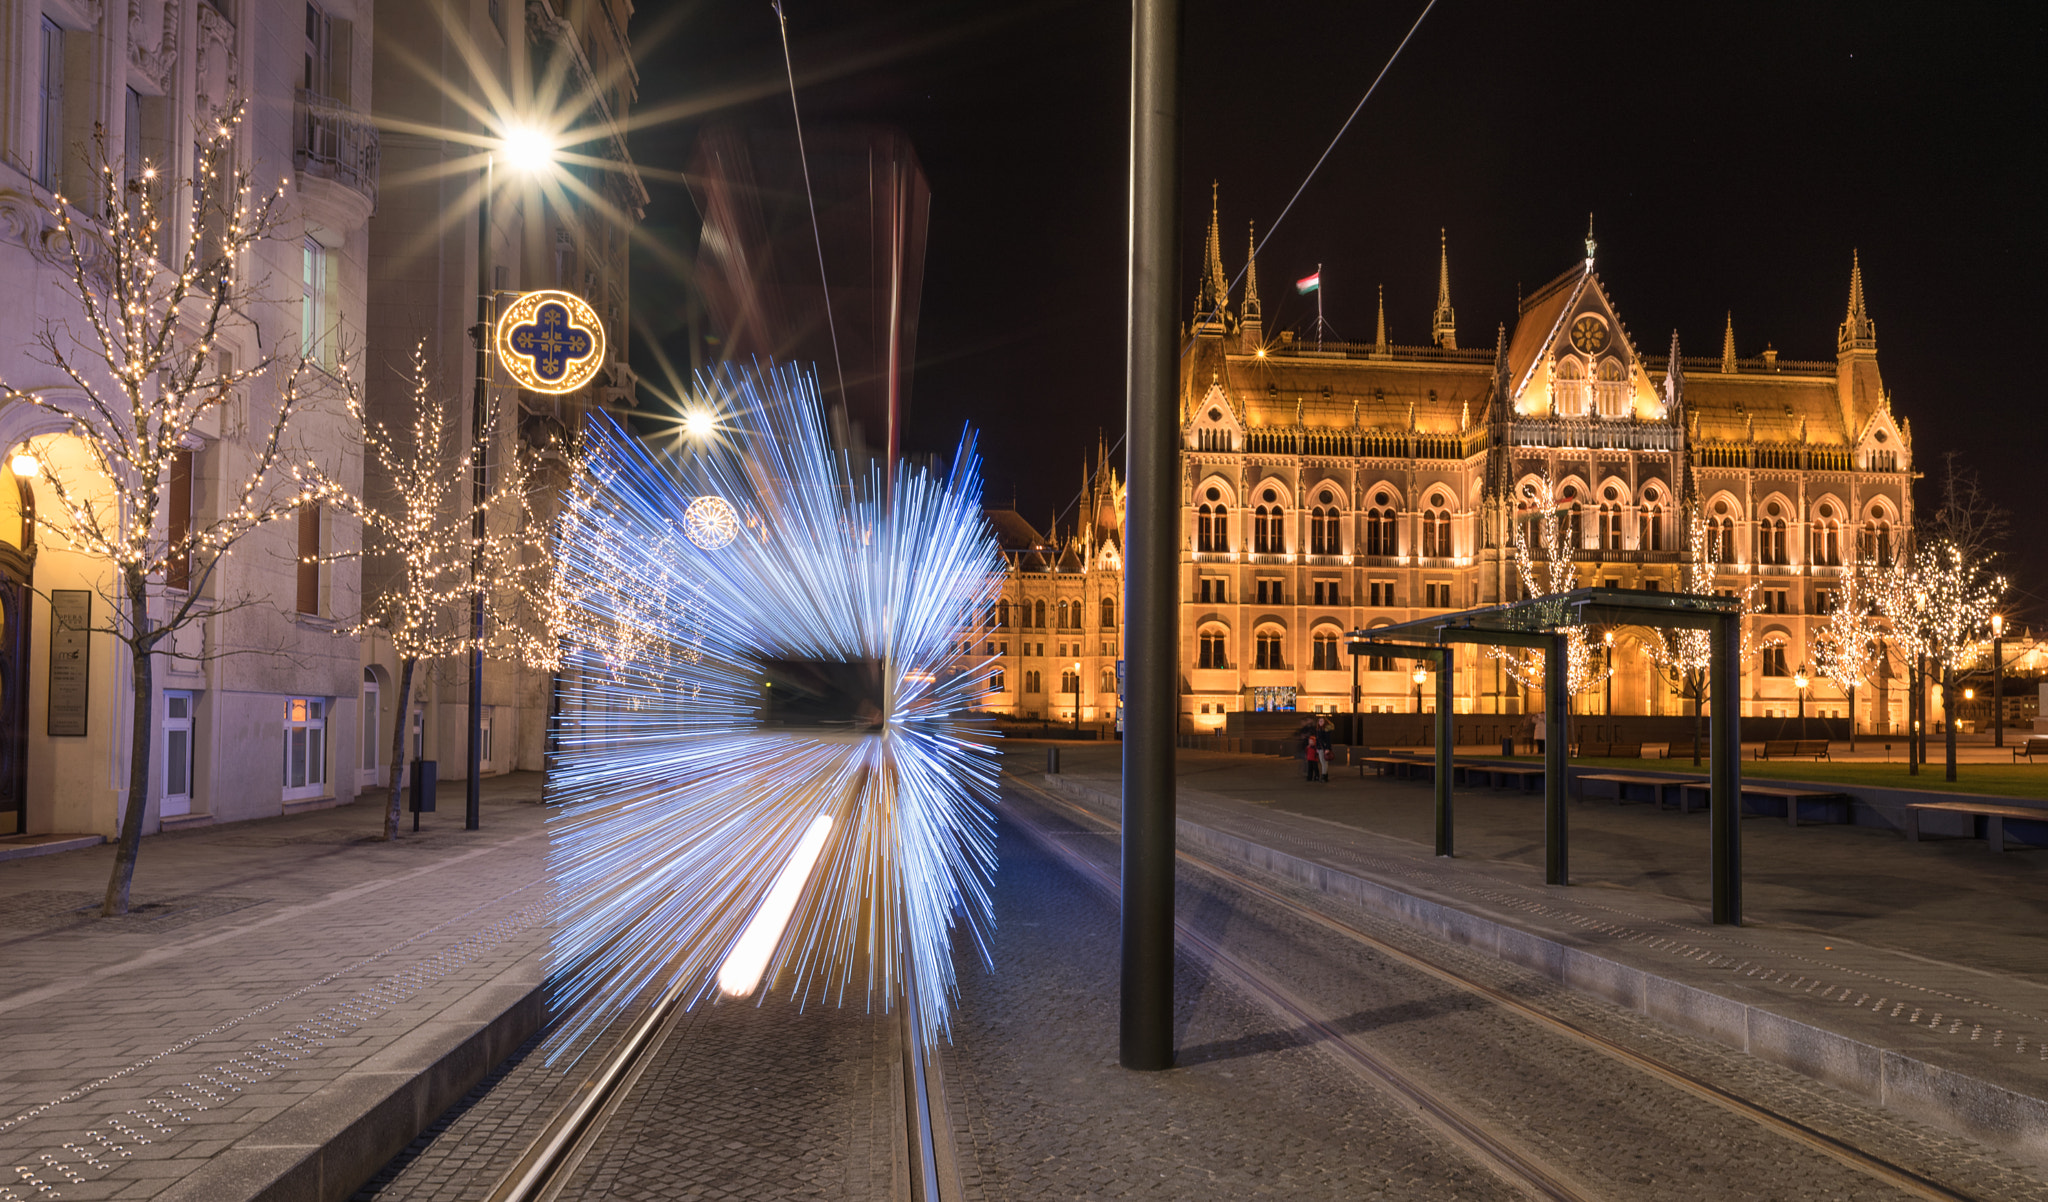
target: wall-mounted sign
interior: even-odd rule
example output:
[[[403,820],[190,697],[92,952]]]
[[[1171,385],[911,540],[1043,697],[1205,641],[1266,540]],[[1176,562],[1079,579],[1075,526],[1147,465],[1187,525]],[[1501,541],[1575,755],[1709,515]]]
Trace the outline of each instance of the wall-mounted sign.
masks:
[[[1297,699],[1297,690],[1295,686],[1254,686],[1252,690],[1254,697],[1254,710],[1261,712],[1291,712],[1296,709]]]
[[[581,388],[593,378],[604,363],[605,337],[598,315],[582,298],[565,291],[545,290],[520,294],[502,311],[495,328],[494,345],[499,360],[522,389],[548,394],[564,394]]]
[[[50,652],[48,675],[47,735],[54,736],[86,736],[90,670],[89,645],[92,593],[87,590],[51,590]]]

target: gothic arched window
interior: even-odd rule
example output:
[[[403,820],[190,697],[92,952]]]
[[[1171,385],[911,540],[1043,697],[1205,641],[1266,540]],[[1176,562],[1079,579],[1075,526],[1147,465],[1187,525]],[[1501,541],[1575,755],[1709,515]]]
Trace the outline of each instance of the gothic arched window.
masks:
[[[1035,607],[1035,618],[1034,627],[1041,630],[1046,628],[1046,604],[1041,600],[1034,603]]]
[[[1628,411],[1628,392],[1625,373],[1619,360],[1615,358],[1607,358],[1600,362],[1596,374],[1597,382],[1594,387],[1596,410],[1602,418],[1617,418],[1625,416]]]
[[[1103,629],[1113,629],[1115,625],[1115,615],[1116,603],[1114,599],[1109,597],[1103,597],[1100,602],[1100,623]]]
[[[1310,551],[1315,554],[1338,554],[1342,550],[1339,528],[1339,514],[1334,493],[1326,491],[1320,494],[1317,506],[1312,510],[1310,529]]]
[[[1255,669],[1279,670],[1285,668],[1283,652],[1283,633],[1276,628],[1270,627],[1259,630],[1257,635]]]
[[[1565,356],[1557,360],[1554,387],[1555,401],[1554,408],[1557,414],[1564,417],[1583,417],[1588,410],[1589,388],[1583,365],[1575,357]]]
[[[1340,667],[1337,633],[1327,627],[1316,631],[1313,640],[1313,650],[1312,669],[1317,670],[1338,671]]]
[[[1227,643],[1227,632],[1221,627],[1211,626],[1202,630],[1199,637],[1199,655],[1197,668],[1228,668]]]
[[[1254,553],[1280,553],[1285,551],[1284,526],[1284,508],[1279,504],[1276,491],[1270,488],[1265,490],[1254,514]]]
[[[1763,520],[1758,523],[1758,562],[1762,564],[1782,565],[1787,563],[1786,535],[1787,525],[1781,506],[1777,501],[1766,503]]]
[[[1817,507],[1816,518],[1812,531],[1810,559],[1814,564],[1837,567],[1840,563],[1840,527],[1833,504],[1824,501]]]
[[[1366,515],[1366,554],[1388,556],[1397,554],[1395,532],[1395,521],[1394,498],[1387,492],[1381,491],[1372,498],[1372,506]]]
[[[1227,533],[1227,506],[1222,503],[1220,490],[1212,486],[1206,490],[1204,501],[1197,509],[1196,550],[1207,552],[1222,552],[1228,550]]]

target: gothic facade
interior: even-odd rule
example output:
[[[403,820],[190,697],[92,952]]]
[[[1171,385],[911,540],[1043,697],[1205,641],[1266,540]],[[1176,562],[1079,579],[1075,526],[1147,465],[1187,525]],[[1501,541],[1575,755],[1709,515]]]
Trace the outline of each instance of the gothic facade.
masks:
[[[1675,332],[1662,356],[1638,347],[1599,277],[1590,232],[1583,259],[1526,298],[1490,348],[1460,348],[1444,254],[1429,346],[1389,343],[1383,309],[1373,343],[1315,342],[1265,331],[1253,262],[1240,306],[1231,304],[1214,210],[1181,373],[1183,535],[1180,548],[1181,704],[1185,729],[1219,729],[1231,711],[1272,707],[1345,712],[1353,703],[1354,673],[1341,633],[1519,598],[1515,529],[1546,480],[1558,498],[1574,584],[1678,590],[1687,556],[1688,514],[1698,508],[1717,562],[1717,589],[1752,597],[1742,706],[1748,715],[1781,716],[1796,706],[1795,673],[1813,662],[1813,639],[1843,571],[1860,556],[1887,559],[1911,523],[1912,434],[1883,389],[1859,265],[1854,263],[1833,362],[1738,355],[1731,321],[1718,357],[1682,357]],[[993,708],[1022,715],[1091,721],[1112,717],[1116,628],[1100,599],[1120,597],[1119,548],[1103,497],[1123,498],[1105,463],[1089,481],[1087,515],[1074,534],[1014,554],[1005,598],[1011,638],[993,640],[1004,670]],[[1688,713],[1649,653],[1647,631],[1614,631],[1610,682],[1574,703],[1585,712]],[[1461,713],[1518,713],[1538,702],[1490,659],[1461,663],[1455,693]],[[1359,708],[1399,712],[1418,704],[1406,664],[1368,659],[1358,676]],[[1858,695],[1858,725],[1883,731],[1903,720],[1902,690],[1869,689]],[[1817,681],[1805,703],[1810,715],[1846,716],[1849,701]]]

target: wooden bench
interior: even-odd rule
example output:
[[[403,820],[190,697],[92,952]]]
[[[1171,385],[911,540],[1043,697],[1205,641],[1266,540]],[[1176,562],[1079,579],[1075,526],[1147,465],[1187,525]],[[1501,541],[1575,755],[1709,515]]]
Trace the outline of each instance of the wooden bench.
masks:
[[[1491,787],[1498,789],[1510,784],[1519,785],[1524,793],[1541,789],[1546,776],[1546,769],[1541,766],[1523,766],[1484,762],[1470,762],[1462,766],[1468,783],[1476,783],[1475,777],[1486,776]]]
[[[2013,748],[2013,757],[2015,762],[2024,755],[2031,761],[2035,755],[2048,756],[2048,736],[2030,736],[2025,740],[2023,745]]]
[[[1642,743],[1636,743],[1582,743],[1579,747],[1579,758],[1642,758]]]
[[[1695,758],[1707,750],[1703,748],[1697,748],[1696,742],[1691,740],[1684,741],[1674,741],[1669,744],[1661,758],[1668,759],[1684,758],[1689,759]]]
[[[1753,758],[1767,760],[1775,759],[1808,757],[1816,759],[1830,759],[1828,741],[1824,739],[1811,740],[1801,739],[1797,740],[1767,740],[1763,747],[1753,752]]]
[[[1740,802],[1748,814],[1772,815],[1748,804],[1756,799],[1765,799],[1782,805],[1788,825],[1799,826],[1803,815],[1820,815],[1810,820],[1824,824],[1848,824],[1851,820],[1850,808],[1854,800],[1847,792],[1790,785],[1770,784],[1745,780],[1740,784]],[[1682,791],[1684,813],[1694,812],[1693,799],[1698,794],[1701,809],[1711,808],[1711,787],[1708,781],[1687,784]]]
[[[1588,800],[1585,787],[1588,782],[1611,783],[1614,787],[1614,799],[1617,805],[1627,803],[1626,792],[1631,785],[1652,789],[1652,800],[1660,809],[1664,807],[1666,789],[1682,789],[1699,778],[1676,778],[1620,773],[1597,774],[1583,774],[1578,777],[1580,800]]]
[[[1922,811],[1966,814],[1976,818],[1984,818],[1984,837],[1991,852],[2004,852],[2004,822],[2009,819],[2048,823],[2048,809],[1962,801],[1910,803],[1906,810],[1906,835],[1909,841],[1920,841],[1920,815]]]

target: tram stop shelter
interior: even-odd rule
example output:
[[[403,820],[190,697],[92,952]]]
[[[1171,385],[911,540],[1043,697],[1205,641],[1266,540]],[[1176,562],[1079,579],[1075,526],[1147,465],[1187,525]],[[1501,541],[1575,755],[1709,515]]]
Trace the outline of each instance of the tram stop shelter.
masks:
[[[1742,611],[1737,599],[1706,595],[1612,588],[1587,588],[1506,604],[1444,614],[1346,634],[1349,654],[1427,661],[1436,668],[1435,757],[1435,823],[1437,855],[1453,855],[1452,754],[1454,719],[1453,685],[1456,648],[1461,645],[1514,647],[1541,651],[1544,663],[1545,871],[1548,885],[1569,884],[1566,778],[1569,696],[1566,690],[1567,633],[1572,627],[1633,626],[1706,631],[1709,645],[1710,799],[1712,922],[1719,924],[1741,924],[1739,654]]]

